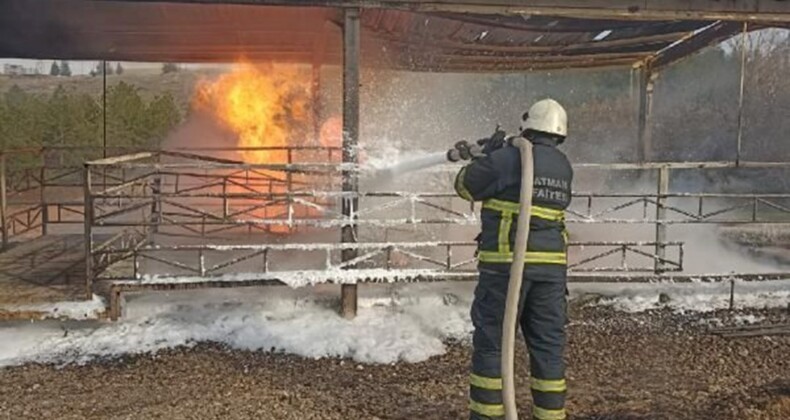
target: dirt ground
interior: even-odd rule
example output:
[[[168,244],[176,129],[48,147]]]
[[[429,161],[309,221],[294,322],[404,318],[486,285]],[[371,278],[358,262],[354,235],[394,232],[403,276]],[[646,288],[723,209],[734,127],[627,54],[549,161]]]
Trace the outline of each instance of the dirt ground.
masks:
[[[448,353],[417,364],[365,365],[338,359],[310,360],[274,352],[233,350],[212,343],[144,355],[95,362],[84,366],[29,365],[0,369],[0,419],[437,419],[466,418],[466,383],[469,354],[468,343],[448,343]],[[590,308],[573,310],[568,352],[569,410],[573,419],[790,419],[790,336],[726,339],[707,334],[711,317],[733,322],[733,314],[721,313],[699,317],[657,312],[634,315]],[[520,404],[524,419],[529,408],[523,360],[521,356]],[[790,320],[787,310],[751,312],[766,317],[765,322]]]

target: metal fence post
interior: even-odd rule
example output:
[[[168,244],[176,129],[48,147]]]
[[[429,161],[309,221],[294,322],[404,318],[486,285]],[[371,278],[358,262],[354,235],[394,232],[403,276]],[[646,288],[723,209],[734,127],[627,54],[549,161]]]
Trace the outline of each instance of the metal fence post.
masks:
[[[344,10],[343,41],[343,142],[342,160],[344,164],[357,164],[357,151],[359,136],[359,76],[360,28],[359,13],[358,9],[349,8]],[[342,173],[343,184],[341,189],[350,196],[344,196],[342,203],[342,213],[349,224],[345,224],[341,229],[341,243],[353,243],[357,241],[357,226],[355,220],[358,207],[358,183],[356,170],[344,169]],[[355,318],[357,311],[357,284],[343,284],[341,288],[341,314],[347,318]],[[357,255],[356,250],[348,249],[343,249],[341,258],[343,262],[355,259]]]
[[[655,253],[657,258],[654,262],[654,270],[655,274],[659,274],[663,273],[664,265],[663,261],[666,257],[666,252],[665,245],[667,233],[667,225],[664,223],[666,219],[666,205],[667,195],[669,191],[669,166],[661,166],[658,171],[657,194],[656,199],[655,242]]]
[[[41,215],[41,223],[42,225],[41,230],[42,236],[47,235],[48,231],[48,226],[49,220],[47,198],[45,189],[46,183],[46,157],[40,171],[40,193]]]
[[[7,194],[6,187],[7,189],[6,172],[6,156],[4,152],[0,152],[0,233],[2,236],[2,240],[0,243],[0,250],[5,250],[8,246],[9,240],[9,236],[7,220]]]

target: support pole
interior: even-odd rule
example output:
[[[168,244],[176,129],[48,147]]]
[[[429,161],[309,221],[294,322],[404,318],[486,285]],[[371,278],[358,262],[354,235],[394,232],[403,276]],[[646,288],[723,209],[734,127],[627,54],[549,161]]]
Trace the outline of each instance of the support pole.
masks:
[[[46,193],[46,158],[44,158],[42,164],[40,171],[40,192],[41,216],[41,231],[43,237],[48,234],[49,215],[48,210],[47,198]]]
[[[638,133],[639,139],[639,144],[637,152],[639,162],[646,162],[653,159],[652,142],[651,117],[653,104],[653,99],[654,81],[655,73],[653,72],[651,63],[648,61],[642,66],[640,74],[639,105]]]
[[[666,196],[669,191],[669,166],[662,166],[659,170],[658,174],[656,208],[656,216],[655,251],[657,258],[654,262],[654,271],[657,275],[663,273],[664,269],[664,265],[663,261],[666,257],[666,251],[665,247],[667,226],[664,222],[666,219]]]
[[[86,291],[86,298],[91,300],[94,275],[92,252],[93,246],[92,228],[93,218],[93,205],[90,166],[86,164],[83,172],[84,216],[84,231],[85,253]]]
[[[102,61],[102,121],[102,149],[103,153],[102,154],[103,158],[107,158],[107,65],[106,61]]]
[[[743,108],[745,83],[746,61],[747,56],[746,47],[746,40],[748,32],[748,22],[743,22],[743,29],[741,41],[741,53],[740,70],[739,91],[738,114],[736,149],[736,159],[735,157],[736,166],[739,166],[741,158],[742,137],[743,131]]]
[[[0,243],[0,250],[4,250],[8,247],[9,241],[9,234],[7,220],[7,194],[6,187],[7,189],[6,170],[6,156],[4,152],[0,152],[0,234],[2,234],[2,240]]]
[[[348,8],[344,10],[343,41],[343,119],[342,160],[343,164],[357,164],[357,159],[359,132],[359,76],[360,32],[359,9]],[[342,215],[353,224],[344,225],[341,229],[341,243],[355,243],[357,239],[356,215],[358,206],[358,185],[357,174],[355,170],[343,170],[342,175],[342,190],[349,195],[343,197],[342,204]],[[352,318],[356,316],[357,310],[357,284],[343,284],[341,288],[341,314],[346,318]],[[351,249],[343,249],[341,259],[345,262],[355,259],[357,252]],[[348,269],[354,268],[351,264]]]

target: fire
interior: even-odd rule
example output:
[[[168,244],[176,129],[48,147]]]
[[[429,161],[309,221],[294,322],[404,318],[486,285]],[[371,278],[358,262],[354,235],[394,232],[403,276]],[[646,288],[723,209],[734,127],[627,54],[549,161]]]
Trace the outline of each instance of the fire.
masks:
[[[271,148],[275,150],[248,150],[241,152],[245,161],[256,163],[287,163],[287,151],[279,149],[291,145],[303,145],[309,139],[308,130],[311,126],[313,117],[312,113],[309,74],[293,66],[268,64],[259,65],[243,62],[235,65],[232,71],[213,81],[199,83],[195,106],[202,109],[208,109],[221,124],[237,134],[239,148]]]
[[[341,123],[339,118],[332,117],[318,125],[312,104],[314,100],[311,90],[311,73],[305,69],[292,65],[267,64],[262,66],[242,61],[236,64],[231,71],[214,80],[199,83],[194,102],[195,108],[212,115],[214,119],[237,136],[239,148],[247,149],[240,152],[243,160],[253,163],[274,164],[297,162],[302,154],[294,152],[289,155],[287,147],[306,146],[340,147],[341,142]],[[279,200],[273,199],[271,203],[252,215],[259,218],[320,217],[314,208],[294,205],[290,210]],[[286,183],[282,172],[268,171],[258,171],[258,174],[280,180],[269,185],[268,192],[275,194],[285,194],[310,185],[313,181],[300,174],[294,174]],[[271,225],[269,231],[277,233],[289,233],[293,230],[284,225]],[[313,153],[313,157],[320,156],[328,160],[327,154]],[[339,161],[340,153],[335,153],[332,160]]]

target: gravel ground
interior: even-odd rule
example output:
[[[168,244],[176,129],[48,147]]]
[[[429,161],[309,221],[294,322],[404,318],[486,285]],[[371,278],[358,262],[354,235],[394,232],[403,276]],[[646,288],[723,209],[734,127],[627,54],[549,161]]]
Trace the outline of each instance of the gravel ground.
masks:
[[[467,369],[470,349],[467,343],[448,343],[448,353],[417,364],[361,365],[348,360],[333,359],[311,360],[273,352],[232,350],[216,344],[203,344],[146,355],[94,362],[84,366],[59,367],[33,364],[0,369],[0,418],[15,419],[397,419],[465,419]],[[620,313],[600,308],[574,308],[568,349],[569,409],[574,419],[790,419],[790,336],[726,339],[708,335],[705,330],[722,318],[727,325],[736,321],[732,314],[680,315],[662,311],[636,315]],[[746,312],[765,317],[765,321],[789,321],[787,310]],[[529,410],[523,374],[520,381],[522,411]],[[524,373],[524,357],[517,361]]]

